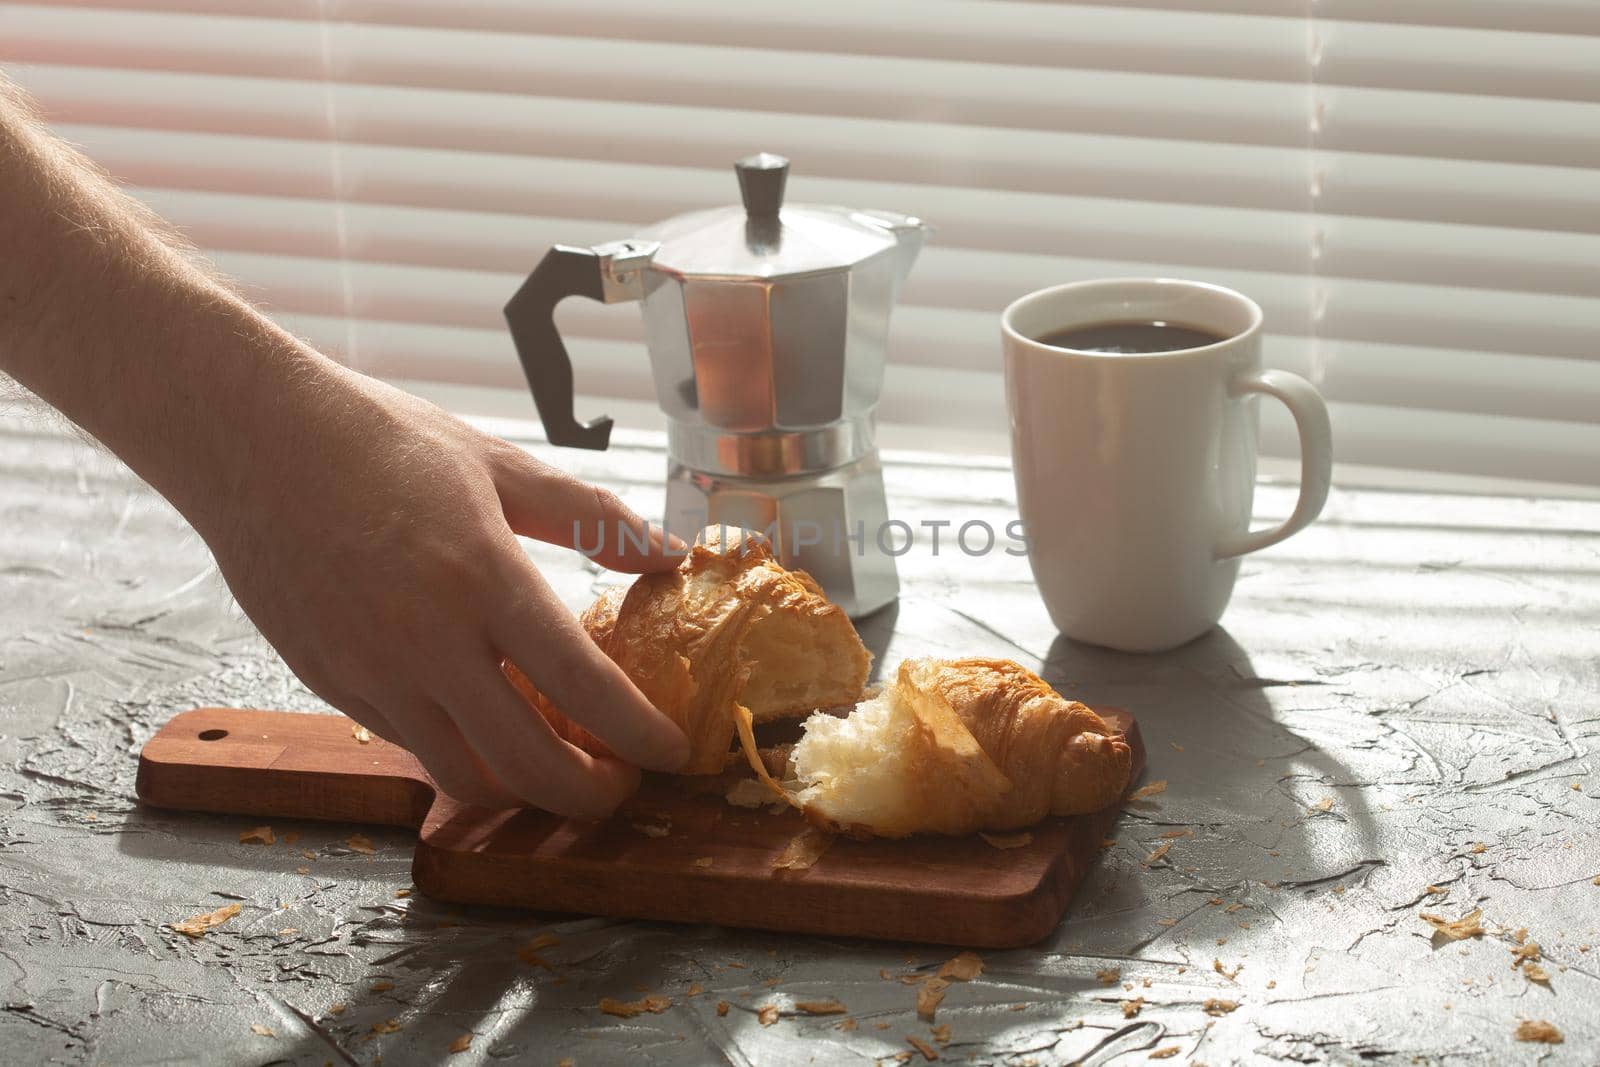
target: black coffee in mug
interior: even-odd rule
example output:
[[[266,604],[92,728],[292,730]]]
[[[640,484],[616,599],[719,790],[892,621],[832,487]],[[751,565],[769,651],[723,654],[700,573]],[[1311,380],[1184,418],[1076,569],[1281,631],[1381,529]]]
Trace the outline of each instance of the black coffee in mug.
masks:
[[[1057,348],[1113,354],[1144,354],[1176,351],[1207,346],[1227,340],[1227,336],[1167,321],[1118,321],[1072,327],[1047,333],[1036,338],[1039,343]]]

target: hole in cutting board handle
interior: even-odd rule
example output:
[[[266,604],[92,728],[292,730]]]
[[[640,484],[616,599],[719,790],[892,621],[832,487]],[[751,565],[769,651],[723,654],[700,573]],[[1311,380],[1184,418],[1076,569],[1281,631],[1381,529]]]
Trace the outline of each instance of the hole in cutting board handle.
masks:
[[[229,731],[224,729],[212,728],[200,732],[198,736],[201,741],[213,741],[220,740],[228,736]]]

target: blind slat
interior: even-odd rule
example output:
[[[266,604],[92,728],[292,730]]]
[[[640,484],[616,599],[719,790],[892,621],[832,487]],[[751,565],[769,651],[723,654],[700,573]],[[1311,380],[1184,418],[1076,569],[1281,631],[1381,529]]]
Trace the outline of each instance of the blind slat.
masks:
[[[966,0],[880,0],[868,5],[846,0],[816,0],[807,4],[740,5],[734,18],[726,0],[617,0],[601,5],[578,0],[487,2],[480,0],[381,0],[377,3],[255,0],[168,0],[164,2],[71,0],[29,7],[50,9],[50,26],[77,26],[90,16],[73,8],[94,8],[95,20],[120,9],[124,23],[140,19],[183,27],[196,11],[239,18],[329,19],[365,31],[447,29],[500,41],[538,35],[838,54],[935,58],[972,62],[1173,73],[1230,78],[1299,79],[1306,47],[1298,0],[1284,0],[1264,17],[1215,18],[1214,14],[1164,10],[1130,11],[1123,6],[1078,4],[1063,6],[987,0],[979,20]],[[1168,42],[1180,38],[1186,47],[1174,50]],[[47,23],[40,12],[32,20]]]
[[[1424,92],[1403,92],[1329,85],[1322,88],[1319,102],[1321,126],[1317,145],[1333,151],[1394,153],[1425,157],[1531,164],[1560,167],[1600,168],[1600,103]]]
[[[351,89],[368,80],[402,90],[420,81],[435,88],[564,99],[633,101],[792,114],[803,99],[807,114],[865,118],[919,118],[983,127],[1120,133],[1135,122],[1146,135],[1192,140],[1297,145],[1305,140],[1305,105],[1296,92],[1271,81],[899,57],[527,35],[456,33],[457,47],[442,51],[435,30],[333,27],[328,36],[334,78]],[[53,34],[0,35],[0,60],[132,68],[147,66],[188,75],[221,74],[234,68],[197,32],[181,35],[149,16],[83,17],[77,12],[44,10],[33,20],[43,26],[60,23]],[[457,119],[500,122],[487,108],[514,100],[461,100],[456,109]],[[280,26],[251,19],[242,30]],[[957,82],[965,88],[958,96],[943,91]],[[506,120],[499,128],[526,128]]]
[[[1434,27],[1455,27],[1520,32],[1600,36],[1600,10],[1589,0],[1518,0],[1515,4],[1501,0],[1407,0],[1403,4],[1388,0],[1318,0],[1317,13],[1323,19],[1352,20]]]
[[[1344,20],[1332,11],[1319,9],[1316,23],[1320,60],[1315,74],[1319,83],[1391,90],[1415,90],[1443,93],[1600,102],[1600,36],[1583,36],[1568,32],[1524,33],[1515,38],[1515,47],[1508,47],[1506,30],[1439,26],[1405,26]],[[1538,55],[1538,63],[1527,63],[1528,55]]]
[[[1302,117],[1286,118],[1302,90],[1264,84],[1239,95],[1237,108],[1208,122],[1186,122],[1170,101],[1194,96],[1194,85],[1142,86],[1141,92],[1104,100],[1089,82],[1074,97],[1011,115],[1017,125],[1004,125],[1002,108],[986,119],[979,108],[915,109],[913,100],[902,101],[905,118],[872,117],[863,105],[846,116],[740,109],[747,101],[736,93],[721,107],[598,99],[573,99],[323,83],[149,70],[114,70],[30,64],[21,79],[58,121],[272,136],[323,136],[331,119],[343,141],[406,147],[604,158],[660,163],[700,162],[778,139],[794,146],[794,158],[814,158],[816,169],[847,173],[851,165],[882,171],[904,166],[906,181],[964,181],[983,186],[1049,190],[1061,171],[1070,170],[1086,133],[1127,140],[1129,130],[1140,130],[1133,152],[1148,163],[1160,149],[1160,169],[1175,187],[1174,158],[1238,154],[1227,171],[1235,175],[1273,155],[1260,147],[1303,146],[1307,136]],[[1291,152],[1277,152],[1279,165],[1293,165],[1304,183],[1304,160]],[[1268,101],[1283,103],[1278,115],[1265,108]],[[917,95],[937,90],[935,80]]]
[[[1057,251],[1079,249],[1130,262],[1176,263],[1298,274],[1303,266],[1311,231],[1310,219],[1301,215],[1130,203],[1106,198],[1056,197],[794,178],[791,196],[828,203],[895,203],[927,218],[956,220],[937,227],[937,247],[1049,255]],[[631,224],[620,220],[598,223],[567,217],[531,217],[346,201],[342,210],[347,252],[354,257],[419,265],[525,271],[550,243],[597,243],[630,235]],[[325,254],[325,235],[315,223],[338,214],[330,203],[139,186],[135,190],[158,211],[189,231],[201,245],[252,251],[262,236],[282,248],[290,232],[307,234],[309,254]]]

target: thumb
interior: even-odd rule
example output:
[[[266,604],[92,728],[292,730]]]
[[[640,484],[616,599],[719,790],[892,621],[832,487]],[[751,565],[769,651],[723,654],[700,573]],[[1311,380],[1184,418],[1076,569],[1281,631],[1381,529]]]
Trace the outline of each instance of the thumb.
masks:
[[[685,542],[639,516],[612,491],[587,483],[519,451],[494,472],[494,479],[508,525],[517,534],[576,550],[609,569],[633,574],[674,568],[689,550]]]

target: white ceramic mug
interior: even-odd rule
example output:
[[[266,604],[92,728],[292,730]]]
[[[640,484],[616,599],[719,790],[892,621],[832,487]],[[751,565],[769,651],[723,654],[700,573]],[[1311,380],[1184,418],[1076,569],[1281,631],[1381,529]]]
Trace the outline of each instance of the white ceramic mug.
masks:
[[[1011,304],[1001,317],[1016,486],[1035,579],[1057,629],[1069,638],[1131,652],[1170,649],[1201,635],[1218,621],[1232,593],[1240,556],[1283,540],[1315,520],[1325,503],[1331,474],[1331,435],[1326,405],[1311,383],[1289,372],[1261,368],[1262,311],[1238,292],[1207,284],[1169,279],[1112,279],[1066,284],[1032,293]],[[1299,500],[1290,518],[1279,526],[1251,532],[1259,415],[1256,394],[1275,396],[1289,407],[1298,425],[1302,465]],[[1036,340],[1064,329],[1109,323],[1157,321],[1183,325],[1224,337],[1218,343],[1175,351],[1129,354],[1066,350]]]

